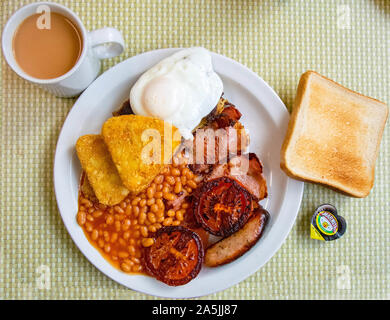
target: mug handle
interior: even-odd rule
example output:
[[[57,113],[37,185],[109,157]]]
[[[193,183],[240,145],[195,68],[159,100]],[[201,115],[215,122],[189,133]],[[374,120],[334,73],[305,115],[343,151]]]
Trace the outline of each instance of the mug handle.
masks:
[[[124,40],[121,32],[114,28],[110,27],[106,27],[100,29],[94,30],[88,33],[88,38],[91,48],[96,56],[100,59],[111,58],[119,55],[123,52],[124,48]]]

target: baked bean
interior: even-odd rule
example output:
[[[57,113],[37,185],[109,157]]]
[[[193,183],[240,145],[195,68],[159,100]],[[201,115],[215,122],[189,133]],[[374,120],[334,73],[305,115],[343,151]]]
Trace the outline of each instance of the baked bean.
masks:
[[[146,219],[146,215],[143,211],[139,216],[138,219],[138,223],[142,225],[145,221]]]
[[[147,197],[150,199],[154,197],[155,192],[155,188],[151,187],[150,186],[147,190]]]
[[[136,197],[132,200],[131,204],[134,206],[136,206],[139,202],[141,199],[140,197]]]
[[[180,170],[176,168],[172,168],[171,173],[173,176],[180,176],[181,173]]]
[[[131,256],[134,256],[136,252],[134,245],[130,245],[129,247],[128,245],[128,251]]]
[[[122,224],[122,230],[125,231],[129,230],[129,229],[131,225],[131,220],[129,219],[125,219]]]
[[[134,216],[137,217],[139,215],[140,209],[137,205],[134,205],[132,209],[133,213]]]
[[[190,188],[195,189],[197,186],[196,182],[192,180],[188,180],[187,183],[187,184]]]
[[[182,221],[176,220],[174,221],[173,221],[171,225],[174,226],[179,226],[181,222]]]
[[[169,226],[171,225],[173,221],[172,217],[167,217],[169,218],[165,218],[163,222],[164,227],[165,226]]]
[[[122,263],[121,266],[121,268],[123,271],[128,273],[132,271],[130,270],[132,270],[130,265],[126,263]]]
[[[147,205],[150,206],[154,204],[155,202],[155,198],[152,198],[147,200]]]
[[[86,222],[85,225],[85,227],[87,232],[92,232],[93,230],[93,226],[90,222]]]
[[[103,239],[99,239],[98,241],[98,245],[101,249],[102,248],[104,247],[104,243]]]
[[[155,229],[159,229],[163,226],[159,223],[155,223],[154,226],[157,228]]]
[[[164,193],[163,196],[163,198],[169,201],[173,201],[176,197],[174,194],[170,193]]]
[[[147,204],[147,200],[145,199],[141,199],[140,203],[139,201],[139,206],[142,207],[143,207]]]
[[[130,215],[132,212],[132,205],[128,205],[125,210],[125,214],[128,215]]]
[[[124,251],[120,251],[119,253],[118,251],[118,257],[121,258],[127,258],[129,257],[129,253]]]
[[[186,173],[186,176],[188,180],[190,180],[194,178],[194,175],[192,171],[190,170],[189,169]]]
[[[166,180],[169,185],[174,185],[175,183],[176,182],[174,177],[172,176],[166,176],[165,180]]]
[[[79,225],[82,226],[86,223],[86,212],[84,211],[79,211],[77,215],[77,220]]]
[[[98,218],[102,216],[103,215],[103,211],[101,210],[97,210],[93,212],[92,215],[94,218]]]
[[[125,259],[124,258],[123,262],[131,266],[135,265],[134,264],[133,260],[132,262],[129,258]]]
[[[164,175],[158,175],[154,180],[154,182],[158,185],[163,183],[164,179]]]
[[[93,203],[89,200],[85,198],[80,198],[80,202],[87,208],[91,208],[93,205]]]
[[[147,237],[148,235],[148,230],[146,226],[144,226],[140,228],[141,235],[144,237]]]
[[[158,199],[157,198],[156,203],[159,209],[164,209],[165,207],[164,203],[162,199]]]
[[[166,186],[162,189],[162,195],[163,195],[170,192],[170,187]]]
[[[156,221],[156,217],[154,213],[150,212],[147,214],[147,216],[148,220],[152,223],[155,223]]]
[[[112,215],[108,215],[106,218],[106,224],[108,225],[112,225],[114,223],[114,219]]]
[[[99,234],[98,230],[94,229],[91,234],[91,239],[95,241],[98,239]]]
[[[157,229],[154,225],[150,225],[149,227],[148,225],[148,230],[153,233],[157,231]]]
[[[118,233],[113,233],[111,236],[110,242],[113,243],[115,243],[117,241],[118,237]]]
[[[153,245],[154,243],[154,239],[152,238],[145,238],[143,239],[142,240],[142,245],[145,247],[149,247]]]
[[[167,175],[170,173],[170,170],[168,166],[165,166],[162,171],[162,174]]]
[[[115,225],[114,223],[115,230],[116,232],[120,232],[121,228],[121,222],[119,221],[115,221]]]
[[[175,211],[172,209],[171,209],[167,211],[167,215],[170,217],[176,216],[175,215]]]
[[[111,251],[111,247],[109,243],[106,243],[104,246],[104,250],[107,254],[108,253]]]
[[[116,214],[114,217],[115,220],[120,221],[124,220],[125,219],[125,215],[120,214]]]
[[[159,211],[159,208],[157,204],[153,204],[152,206],[151,204],[150,210],[155,213]]]
[[[139,238],[140,236],[140,231],[138,230],[134,232],[134,238]]]
[[[181,192],[182,190],[182,186],[181,182],[176,182],[175,186],[174,191],[176,194]]]
[[[124,212],[124,210],[119,206],[115,206],[114,209],[117,213],[123,214]]]
[[[182,210],[178,210],[176,213],[176,217],[179,221],[183,221],[183,214]]]
[[[131,257],[130,260],[134,262],[135,264],[139,264],[142,262],[138,259],[140,258],[135,257]]]

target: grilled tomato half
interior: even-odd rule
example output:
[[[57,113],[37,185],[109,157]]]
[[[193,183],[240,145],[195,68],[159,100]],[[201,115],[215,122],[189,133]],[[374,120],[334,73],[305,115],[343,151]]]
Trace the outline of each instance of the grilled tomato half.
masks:
[[[155,242],[151,247],[145,248],[144,255],[144,259],[146,270],[157,279],[171,286],[177,286],[186,284],[198,275],[202,265],[204,257],[204,249],[200,237],[194,232],[182,226],[168,226],[158,230],[155,236]]]
[[[235,180],[228,177],[221,177],[206,182],[199,186],[194,195],[193,208],[196,219],[202,227],[213,235],[225,237],[237,231],[246,223],[249,218],[253,208],[253,199],[249,192],[244,188]]]

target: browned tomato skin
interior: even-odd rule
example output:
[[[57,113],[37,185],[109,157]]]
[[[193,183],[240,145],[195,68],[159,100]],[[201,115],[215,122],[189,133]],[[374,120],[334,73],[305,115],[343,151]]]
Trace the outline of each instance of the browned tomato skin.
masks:
[[[194,267],[190,270],[183,270],[188,273],[183,275],[183,277],[179,279],[172,279],[158,269],[156,270],[153,263],[151,254],[153,249],[154,249],[154,245],[150,247],[144,249],[144,262],[145,270],[152,276],[168,285],[172,286],[176,286],[183,285],[187,283],[196,277],[199,273],[204,260],[204,250],[202,242],[198,234],[187,228],[180,226],[167,226],[169,227],[164,227],[158,230],[155,235],[155,239],[157,239],[163,235],[164,233],[169,235],[176,232],[183,234],[187,240],[188,238],[187,244],[193,240],[197,248],[196,257],[196,262]]]
[[[214,235],[225,237],[230,235],[237,231],[246,223],[250,216],[254,205],[253,198],[248,191],[244,188],[235,180],[228,177],[221,177],[206,182],[197,188],[193,195],[194,197],[192,203],[194,213],[196,220],[205,230]],[[225,195],[228,199],[232,196],[238,196],[239,201],[235,202],[234,207],[230,208],[235,211],[236,216],[223,215],[220,222],[218,218],[212,219],[215,214],[214,207],[209,209],[213,203],[212,199],[217,197],[213,193],[216,188],[224,188],[228,191]],[[222,203],[219,203],[221,207],[226,206],[222,199]],[[225,198],[219,195],[219,199]],[[205,208],[207,211],[203,212]]]

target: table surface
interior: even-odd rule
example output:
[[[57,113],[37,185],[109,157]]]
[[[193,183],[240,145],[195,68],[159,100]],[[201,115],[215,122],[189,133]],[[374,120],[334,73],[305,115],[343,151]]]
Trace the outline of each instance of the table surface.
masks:
[[[104,60],[102,71],[135,54],[159,48],[201,46],[234,59],[249,67],[273,87],[290,111],[300,75],[308,69],[315,70],[354,90],[390,104],[390,1],[383,0],[305,1],[272,0],[256,1],[82,1],[59,1],[76,12],[89,30],[107,26],[115,27],[122,31],[126,42],[125,52],[117,58]],[[26,82],[13,73],[2,57],[1,62],[1,92],[0,263],[0,298],[23,299],[151,299],[155,298],[125,288],[111,280],[96,269],[79,251],[68,234],[59,215],[53,189],[53,159],[60,128],[76,99],[57,98]],[[306,184],[301,207],[295,224],[284,245],[264,267],[241,283],[224,291],[204,297],[210,299],[390,299],[390,213],[389,209],[390,189],[389,177],[390,133],[387,123],[376,167],[375,187],[366,199],[353,199],[317,185]],[[347,220],[348,230],[342,239],[327,243],[310,239],[309,225],[313,211],[320,203],[333,203]],[[1,0],[1,27],[15,10],[31,1]],[[44,278],[47,287],[41,287]]]

